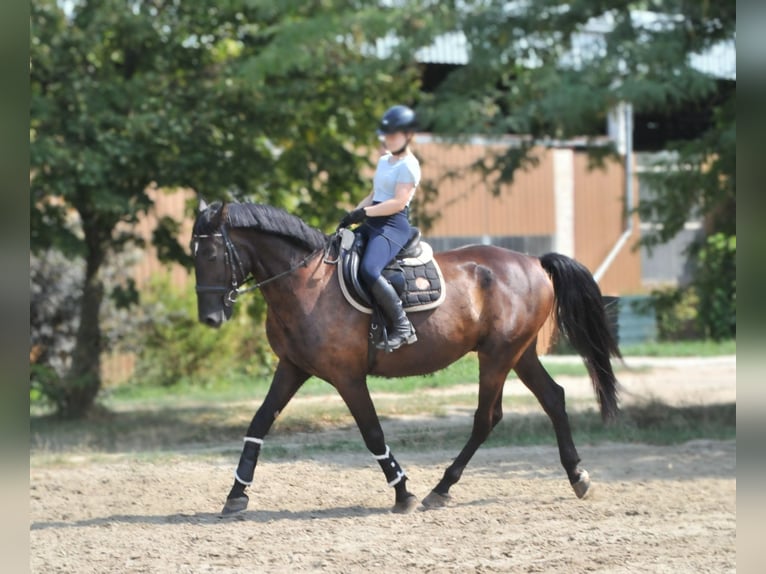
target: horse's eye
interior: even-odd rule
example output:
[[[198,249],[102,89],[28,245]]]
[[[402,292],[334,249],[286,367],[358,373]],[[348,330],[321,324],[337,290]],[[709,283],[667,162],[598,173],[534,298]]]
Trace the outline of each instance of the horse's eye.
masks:
[[[216,259],[217,253],[216,249],[214,245],[205,245],[201,246],[197,242],[193,247],[193,255],[195,258],[198,257],[203,259],[212,260]]]

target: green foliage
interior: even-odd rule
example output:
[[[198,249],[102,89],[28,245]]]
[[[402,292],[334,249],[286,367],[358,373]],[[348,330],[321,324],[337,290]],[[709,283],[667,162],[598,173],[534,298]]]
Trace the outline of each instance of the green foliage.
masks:
[[[656,312],[659,336],[661,340],[710,339],[714,341],[723,341],[736,338],[736,237],[719,233],[707,237],[701,246],[696,246],[694,251],[696,268],[692,283],[683,287],[654,290],[646,304]]]
[[[84,266],[82,261],[69,259],[58,250],[50,250],[38,255],[30,253],[30,348],[32,355],[31,362],[49,367],[61,377],[65,374],[74,344],[80,310],[81,296],[77,289],[82,280]]]
[[[268,155],[262,168],[269,170],[251,186],[241,190],[243,198],[258,200],[269,197],[269,203],[286,208],[313,226],[330,230],[348,206],[355,203],[369,191],[370,182],[362,176],[372,151],[377,145],[374,130],[383,111],[394,102],[412,103],[417,97],[419,82],[417,65],[409,53],[395,53],[386,59],[377,58],[369,49],[392,30],[406,30],[414,17],[406,7],[385,9],[361,3],[335,0],[321,3],[270,3],[262,19],[249,22],[245,27],[246,38],[236,68],[237,79],[242,89],[256,99],[259,107],[258,130],[264,134],[264,148]]]
[[[32,364],[30,367],[30,407],[40,407],[57,406],[60,392],[61,379],[53,368],[49,366],[41,364]]]
[[[468,64],[452,73],[445,84],[439,88],[429,109],[432,122],[439,132],[454,134],[523,134],[538,139],[589,135],[602,130],[608,109],[621,100],[631,102],[637,111],[673,110],[712,93],[715,81],[691,67],[689,55],[704,50],[720,40],[733,38],[737,15],[731,2],[698,4],[678,1],[648,4],[642,0],[585,0],[574,3],[562,0],[548,0],[510,5],[502,0],[461,2],[452,19],[443,19],[443,24],[465,33],[470,55]],[[605,33],[601,36],[591,33],[595,27]]]
[[[696,290],[692,288],[679,289],[673,288],[665,288],[652,291],[651,296],[640,305],[653,309],[657,320],[658,337],[660,341],[675,341],[699,339],[703,336],[698,329],[696,319],[699,300]]]
[[[83,297],[78,287],[82,284],[85,264],[80,258],[69,258],[59,250],[51,249],[38,254],[30,253],[30,333],[30,399],[35,403],[51,405],[61,412],[70,408],[71,397],[85,391],[82,378],[72,378],[66,377],[73,362],[79,328]],[[127,254],[112,256],[103,269],[104,285],[108,296],[99,312],[103,338],[102,342],[104,350],[110,350],[120,345],[132,328],[131,316],[125,305],[136,297],[133,281],[125,277]]]
[[[736,237],[718,233],[708,236],[697,255],[698,270],[695,276],[695,285],[699,293],[698,323],[707,337],[718,341],[736,336]]]
[[[167,387],[177,385],[207,386],[227,377],[263,377],[273,369],[273,357],[269,349],[261,315],[246,312],[234,313],[230,321],[219,329],[213,329],[197,321],[196,294],[192,286],[185,289],[174,288],[166,277],[159,277],[143,293],[140,325],[135,335],[138,352],[137,361],[131,384]]]
[[[700,138],[689,142],[671,142],[665,154],[659,156],[649,165],[641,177],[641,184],[649,193],[644,192],[638,210],[642,220],[662,223],[651,232],[643,234],[642,243],[650,248],[673,238],[691,217],[703,219],[710,235],[721,232],[728,236],[736,236],[736,132],[735,93],[733,92],[714,110],[714,126]]]

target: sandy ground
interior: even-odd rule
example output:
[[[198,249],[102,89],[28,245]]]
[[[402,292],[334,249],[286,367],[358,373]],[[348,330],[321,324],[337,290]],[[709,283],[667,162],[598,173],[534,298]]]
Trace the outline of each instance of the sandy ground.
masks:
[[[394,499],[374,460],[362,453],[322,454],[296,461],[262,462],[257,469],[249,510],[234,517],[220,518],[219,511],[230,486],[235,459],[229,455],[144,456],[104,455],[50,459],[31,454],[30,463],[30,571],[43,573],[138,572],[156,573],[353,572],[600,572],[736,572],[736,442],[707,440],[666,447],[631,444],[577,445],[594,484],[591,497],[579,501],[567,483],[555,447],[509,447],[480,449],[453,493],[453,503],[447,508],[396,516],[388,511]],[[653,371],[621,375],[624,402],[654,398],[673,404],[736,402],[736,360],[731,358],[655,364]],[[411,490],[422,498],[440,477],[455,452],[433,451],[398,455],[409,476]],[[561,378],[569,397],[592,392],[587,380]],[[389,434],[397,431],[395,421],[383,426]],[[507,393],[526,392],[509,386]]]

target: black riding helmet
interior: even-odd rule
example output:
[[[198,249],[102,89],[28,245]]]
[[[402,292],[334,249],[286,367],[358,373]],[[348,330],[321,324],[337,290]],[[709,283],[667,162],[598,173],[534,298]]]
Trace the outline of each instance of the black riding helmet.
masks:
[[[414,131],[416,123],[416,117],[414,111],[409,107],[402,105],[395,105],[387,110],[384,114],[381,120],[377,131],[379,135],[390,134],[397,132],[401,132]]]

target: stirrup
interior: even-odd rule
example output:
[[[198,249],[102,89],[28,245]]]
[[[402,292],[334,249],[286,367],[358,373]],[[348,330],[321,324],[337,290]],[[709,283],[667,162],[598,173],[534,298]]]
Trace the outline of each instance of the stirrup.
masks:
[[[405,345],[415,343],[417,340],[417,335],[413,326],[410,324],[409,334],[405,335],[401,334],[395,335],[390,339],[384,334],[384,338],[375,345],[377,349],[386,351],[387,352],[391,352]],[[392,338],[394,342],[392,345]]]

